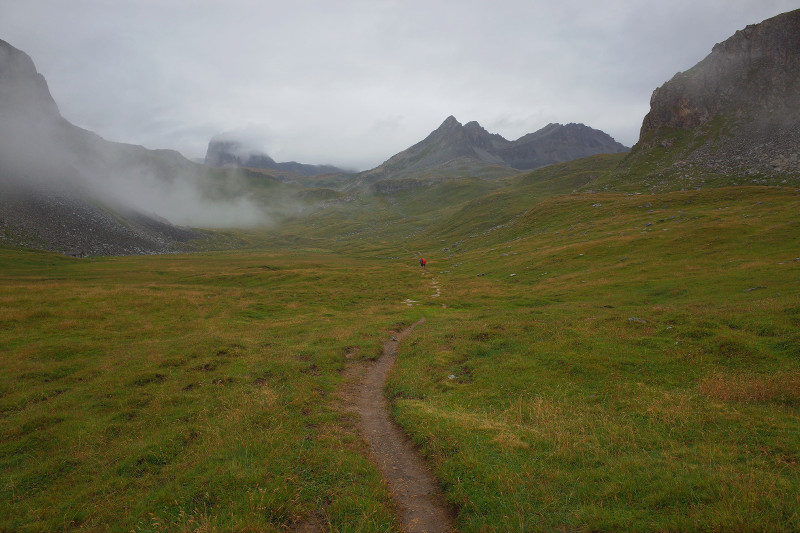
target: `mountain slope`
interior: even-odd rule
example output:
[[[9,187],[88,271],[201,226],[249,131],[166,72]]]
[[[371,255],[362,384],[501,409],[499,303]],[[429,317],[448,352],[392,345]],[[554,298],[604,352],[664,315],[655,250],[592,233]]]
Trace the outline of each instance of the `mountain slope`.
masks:
[[[379,166],[360,175],[361,180],[370,183],[383,179],[410,176],[430,175],[440,177],[455,177],[448,169],[456,167],[460,172],[477,177],[494,177],[516,174],[520,170],[527,170],[600,153],[617,153],[627,151],[626,147],[618,143],[605,133],[580,124],[550,124],[538,131],[524,136],[514,141],[510,141],[497,134],[490,133],[474,121],[463,125],[451,115],[439,127],[420,142],[394,156]]]
[[[139,146],[107,141],[96,134],[73,125],[62,117],[44,79],[29,56],[4,41],[0,41],[0,236],[6,245],[24,245],[76,255],[160,253],[191,249],[193,239],[207,238],[209,234],[176,226],[172,223],[204,227],[250,226],[269,222],[274,212],[292,210],[299,202],[286,200],[296,189],[267,176],[237,172],[215,170],[190,161],[172,150],[149,150]]]
[[[624,167],[628,176],[649,175],[649,185],[661,188],[695,186],[713,182],[736,180],[765,184],[800,179],[800,35],[800,9],[746,27],[713,48],[710,54],[691,69],[678,74],[653,92],[650,111],[643,120],[640,137]]]

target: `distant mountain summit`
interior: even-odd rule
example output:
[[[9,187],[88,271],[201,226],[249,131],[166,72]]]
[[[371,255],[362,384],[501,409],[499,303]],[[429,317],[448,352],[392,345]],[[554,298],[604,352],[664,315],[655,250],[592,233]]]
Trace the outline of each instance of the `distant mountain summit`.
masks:
[[[205,159],[205,165],[218,168],[228,166],[252,168],[281,170],[291,172],[305,176],[313,176],[327,174],[344,173],[342,169],[329,165],[313,165],[294,162],[286,162],[278,163],[273,158],[259,150],[246,147],[245,143],[235,139],[228,135],[223,134],[213,137],[209,143]]]
[[[688,169],[731,176],[800,176],[800,50],[800,8],[746,27],[713,48],[710,54],[691,69],[677,74],[652,94],[650,111],[643,120],[639,140],[630,157],[634,162],[648,156],[653,161],[658,160],[663,171],[669,173],[683,172]]]
[[[400,177],[414,175],[448,174],[451,168],[463,173],[472,171],[473,175],[492,174],[492,166],[500,173],[510,174],[520,170],[527,170],[601,153],[613,153],[624,152],[629,150],[604,132],[590,128],[582,124],[551,124],[534,133],[528,134],[514,141],[510,141],[497,134],[490,133],[474,120],[463,125],[451,115],[439,127],[420,142],[394,156],[378,167],[361,174],[368,181],[374,181],[388,177]]]

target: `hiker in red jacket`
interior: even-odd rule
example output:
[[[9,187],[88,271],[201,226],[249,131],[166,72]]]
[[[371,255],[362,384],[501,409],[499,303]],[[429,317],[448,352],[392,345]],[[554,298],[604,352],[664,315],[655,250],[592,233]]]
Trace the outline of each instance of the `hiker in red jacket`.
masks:
[[[419,262],[421,267],[424,269],[426,268],[426,260],[424,258],[420,258]]]

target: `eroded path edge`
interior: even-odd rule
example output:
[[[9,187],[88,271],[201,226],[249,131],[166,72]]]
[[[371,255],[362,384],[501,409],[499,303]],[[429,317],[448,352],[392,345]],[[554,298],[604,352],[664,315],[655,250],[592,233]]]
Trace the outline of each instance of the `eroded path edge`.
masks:
[[[410,533],[433,533],[453,531],[452,514],[445,501],[436,479],[419,453],[403,430],[391,419],[388,402],[383,392],[389,373],[396,359],[398,344],[417,327],[424,322],[424,318],[385,341],[381,357],[373,364],[367,367],[361,380],[356,384],[353,397],[355,410],[360,415],[359,429],[363,438],[369,447],[371,457],[382,473],[394,502],[404,531]]]

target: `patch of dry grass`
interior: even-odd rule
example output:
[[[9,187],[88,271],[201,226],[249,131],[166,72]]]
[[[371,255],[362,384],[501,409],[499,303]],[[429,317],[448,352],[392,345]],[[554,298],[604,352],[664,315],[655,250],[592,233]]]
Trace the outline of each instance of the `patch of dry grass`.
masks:
[[[764,376],[745,374],[734,374],[715,372],[701,379],[698,386],[701,394],[711,399],[730,402],[770,403],[793,405],[800,405],[800,372],[787,372]]]

